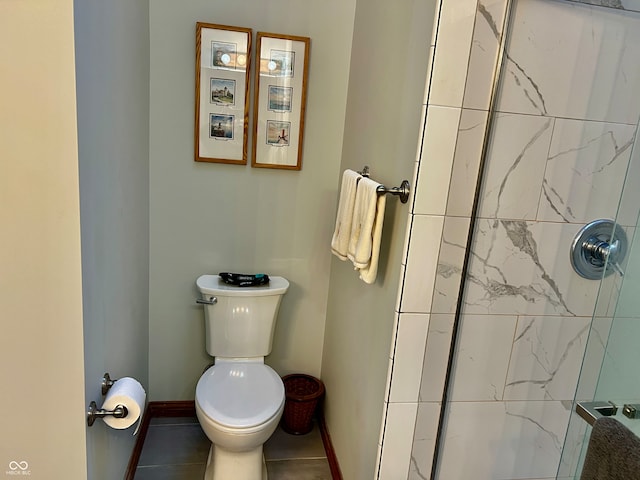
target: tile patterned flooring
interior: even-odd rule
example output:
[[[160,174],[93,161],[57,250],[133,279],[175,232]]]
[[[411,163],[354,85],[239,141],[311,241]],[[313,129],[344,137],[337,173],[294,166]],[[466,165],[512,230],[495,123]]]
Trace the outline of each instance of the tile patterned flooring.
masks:
[[[210,443],[200,427],[196,417],[180,417],[176,418],[152,418],[136,471],[135,480],[203,480]],[[296,436],[287,434],[279,428],[264,446],[264,453],[270,480],[332,480],[331,473],[317,423],[309,434]]]

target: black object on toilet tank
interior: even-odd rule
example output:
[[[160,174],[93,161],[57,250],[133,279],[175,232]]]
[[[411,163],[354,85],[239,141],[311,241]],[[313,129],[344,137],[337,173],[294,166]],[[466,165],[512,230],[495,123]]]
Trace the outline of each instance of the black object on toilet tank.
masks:
[[[240,287],[248,287],[266,285],[269,283],[269,276],[261,273],[257,274],[244,274],[223,272],[218,274],[224,283]]]

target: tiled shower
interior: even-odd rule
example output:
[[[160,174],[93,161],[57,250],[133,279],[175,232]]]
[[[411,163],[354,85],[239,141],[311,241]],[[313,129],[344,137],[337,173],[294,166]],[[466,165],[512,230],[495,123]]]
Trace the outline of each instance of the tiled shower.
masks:
[[[416,164],[416,185],[397,307],[395,341],[390,352],[388,388],[379,446],[378,479],[502,480],[572,478],[584,438],[583,425],[567,432],[585,351],[596,352],[596,364],[588,366],[597,372],[621,281],[616,273],[601,283],[578,276],[570,266],[569,249],[576,233],[590,220],[615,217],[633,239],[640,197],[637,151],[634,147],[640,107],[640,1],[498,0],[460,0],[440,3],[430,52],[432,60],[425,93],[423,142]],[[432,467],[456,309],[461,308],[434,477]],[[482,176],[463,298],[458,297],[479,172]],[[584,373],[580,382],[578,397],[593,398],[597,376]],[[499,54],[503,25],[508,25],[504,56]],[[496,64],[501,68],[491,111]]]

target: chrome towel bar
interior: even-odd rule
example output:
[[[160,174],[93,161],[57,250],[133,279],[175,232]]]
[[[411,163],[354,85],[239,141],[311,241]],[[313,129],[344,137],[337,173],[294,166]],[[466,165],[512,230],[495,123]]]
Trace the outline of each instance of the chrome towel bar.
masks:
[[[593,426],[597,419],[604,417],[614,417],[618,412],[620,406],[611,401],[606,402],[598,401],[592,401],[590,402],[578,402],[575,407],[575,411],[590,425]],[[625,403],[622,408],[622,414],[630,419],[636,419],[640,418],[640,404]]]

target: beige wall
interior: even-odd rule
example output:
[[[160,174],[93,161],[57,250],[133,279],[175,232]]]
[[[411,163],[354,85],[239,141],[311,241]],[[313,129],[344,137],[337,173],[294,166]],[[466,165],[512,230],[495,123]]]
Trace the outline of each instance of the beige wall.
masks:
[[[381,251],[379,276],[375,284],[369,286],[360,281],[350,265],[333,258],[331,272],[322,374],[327,389],[326,414],[328,425],[344,478],[353,479],[369,479],[374,477],[383,406],[397,291],[401,272],[401,256],[410,206],[388,196]],[[404,0],[400,2],[358,2],[355,23],[342,164],[341,168],[361,169],[366,163],[370,166],[372,178],[389,186],[398,186],[403,179],[412,179],[419,136],[420,116],[434,7],[433,2]],[[340,180],[337,175],[333,184],[338,185]]]
[[[1,0],[0,5],[0,210],[0,272],[0,318],[4,328],[0,339],[0,426],[0,476],[11,470],[10,462],[27,462],[32,478],[86,478],[85,443],[85,409],[83,391],[83,372],[80,248],[72,7],[72,0]]]
[[[224,271],[260,272],[287,277],[292,285],[281,305],[272,354],[265,360],[281,374],[300,372],[320,375],[329,278],[330,258],[329,248],[336,202],[336,180],[339,174],[355,1],[332,0],[320,3],[279,0],[242,2],[197,0],[188,3],[159,0],[150,4],[150,343],[150,389],[152,400],[193,399],[197,380],[210,359],[205,350],[202,306],[195,306],[197,276]],[[301,172],[255,169],[249,166],[197,163],[193,161],[195,30],[196,21],[247,27],[255,30],[312,37],[303,161]]]
[[[149,151],[149,6],[147,0],[129,1],[76,0],[75,21],[81,223],[83,263],[83,297],[85,344],[85,402],[102,401],[100,387],[103,374],[108,371],[114,379],[131,375],[148,388],[148,307]],[[136,438],[132,435],[133,427],[124,431],[108,428],[101,420],[87,431],[87,456],[89,479],[122,479]]]

